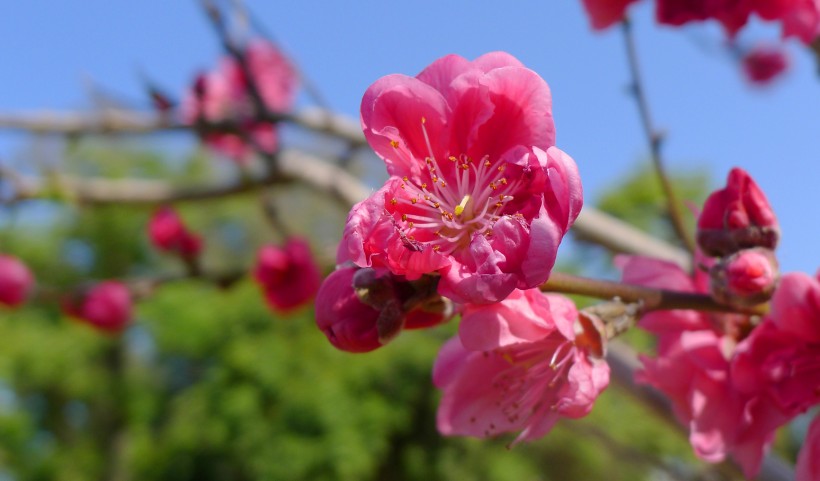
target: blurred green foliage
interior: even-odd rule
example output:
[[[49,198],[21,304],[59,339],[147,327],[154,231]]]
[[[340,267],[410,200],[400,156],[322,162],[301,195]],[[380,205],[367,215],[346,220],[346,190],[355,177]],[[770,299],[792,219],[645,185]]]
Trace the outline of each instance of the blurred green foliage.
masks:
[[[314,325],[310,306],[287,318],[268,311],[254,283],[247,279],[225,291],[194,279],[165,285],[139,303],[135,322],[122,336],[107,336],[60,315],[56,294],[88,280],[182,271],[175,261],[152,252],[143,233],[150,209],[121,207],[89,208],[67,203],[45,210],[39,204],[18,206],[17,223],[4,226],[1,250],[19,255],[34,269],[42,291],[51,300],[0,315],[0,479],[25,481],[228,480],[550,480],[667,480],[688,448],[684,439],[657,421],[615,386],[606,392],[588,419],[560,423],[550,435],[538,442],[506,448],[514,436],[493,440],[442,438],[435,430],[436,393],[429,375],[439,346],[456,331],[454,323],[434,330],[406,332],[389,346],[367,355],[351,355],[334,350]],[[282,238],[267,226],[256,195],[179,206],[191,227],[207,236],[206,266],[211,269],[248,268],[258,245]],[[201,155],[174,164],[152,153],[79,145],[70,150],[70,170],[98,175],[161,177],[179,181],[204,180],[225,175],[223,166],[212,167]],[[315,251],[325,260],[331,259],[346,211],[303,189],[289,188],[274,192],[289,229],[310,237]],[[611,208],[652,222],[657,210],[639,211],[647,198],[638,192],[650,184],[633,178],[626,202],[609,193],[604,200]]]

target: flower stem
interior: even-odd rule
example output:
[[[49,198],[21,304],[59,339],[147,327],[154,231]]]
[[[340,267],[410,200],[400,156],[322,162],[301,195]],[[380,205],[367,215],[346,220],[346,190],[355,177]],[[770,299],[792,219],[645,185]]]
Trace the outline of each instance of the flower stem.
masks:
[[[667,206],[668,214],[676,234],[690,252],[695,253],[695,246],[693,237],[688,234],[671,181],[665,169],[661,151],[662,150],[663,136],[653,125],[648,100],[644,89],[639,67],[637,50],[632,32],[631,22],[627,16],[622,23],[629,67],[632,79],[631,89],[637,104],[642,124],[650,146],[651,157],[663,191],[667,200]]]

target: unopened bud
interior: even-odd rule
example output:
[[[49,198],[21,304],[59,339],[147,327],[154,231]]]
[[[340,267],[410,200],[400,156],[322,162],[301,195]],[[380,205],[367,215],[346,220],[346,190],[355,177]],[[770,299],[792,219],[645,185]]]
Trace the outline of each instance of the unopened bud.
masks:
[[[340,350],[359,353],[371,351],[382,346],[377,328],[380,311],[371,306],[364,303],[357,295],[353,287],[353,279],[358,267],[343,267],[333,272],[324,280],[317,294],[315,311],[316,323],[334,347]]]
[[[388,272],[380,272],[372,268],[360,268],[355,271],[352,278],[352,286],[359,299],[364,303],[376,309],[382,309],[389,304],[396,301],[396,295],[392,278]]]
[[[713,192],[707,199],[698,220],[697,242],[704,253],[715,257],[726,256],[743,249],[756,247],[775,248],[779,239],[779,229],[775,215],[763,192],[746,171],[735,167],[728,175],[726,188]]]
[[[742,307],[748,307],[768,301],[774,292],[779,277],[777,261],[772,251],[764,248],[755,248],[742,250],[718,261],[710,270],[710,287],[713,298],[718,302],[729,306]]]

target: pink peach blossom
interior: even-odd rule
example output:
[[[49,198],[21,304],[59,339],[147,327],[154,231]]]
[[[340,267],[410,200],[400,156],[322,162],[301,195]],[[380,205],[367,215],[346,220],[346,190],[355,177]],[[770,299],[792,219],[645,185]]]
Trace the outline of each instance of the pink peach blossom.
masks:
[[[183,100],[180,113],[184,122],[196,126],[198,122],[216,122],[229,121],[238,123],[244,134],[251,137],[255,146],[249,144],[237,133],[209,131],[205,133],[203,139],[207,145],[232,159],[243,161],[256,147],[270,153],[276,150],[278,142],[274,125],[267,121],[259,121],[250,91],[248,79],[240,64],[232,57],[224,57],[214,71],[198,75],[191,90]],[[257,39],[248,43],[244,52],[247,69],[266,108],[273,112],[284,112],[292,108],[298,83],[296,71],[288,59],[270,42]]]
[[[531,288],[545,281],[551,271],[560,241],[577,216],[582,204],[582,188],[574,160],[554,146],[555,138],[549,87],[542,79],[507,53],[490,53],[471,62],[452,54],[436,61],[416,77],[391,75],[381,78],[368,89],[362,101],[361,120],[368,143],[385,162],[391,176],[383,188],[352,209],[341,245],[346,257],[363,267],[381,265],[411,280],[425,274],[440,273],[440,293],[458,302],[488,303],[501,300],[516,288]]]
[[[783,276],[781,282],[772,299],[771,310],[769,317],[780,330],[790,333],[806,342],[820,343],[820,279],[801,273],[791,273]]]
[[[121,331],[131,321],[133,308],[130,291],[126,285],[117,281],[104,281],[93,286],[79,297],[70,301],[64,305],[66,313],[81,320],[102,331],[113,333]]]
[[[0,255],[0,304],[10,307],[17,307],[24,303],[32,291],[34,284],[34,278],[31,272],[24,263],[17,258],[9,255]]]
[[[311,253],[309,244],[303,238],[291,237],[285,242],[284,246],[266,245],[259,250],[257,261],[253,274],[255,279],[260,286],[270,307],[279,312],[289,312],[307,303],[317,294],[321,281],[321,272]]]
[[[158,249],[167,252],[171,252],[187,259],[197,258],[202,248],[202,241],[200,237],[188,231],[177,212],[169,206],[164,206],[155,211],[148,225],[148,234],[152,244]]]
[[[771,250],[764,248],[753,248],[741,250],[721,259],[710,268],[710,292],[715,300],[726,305],[738,307],[748,307],[768,301],[774,292],[779,278],[779,273],[775,256]]]
[[[796,481],[817,481],[820,477],[820,416],[816,416],[810,426],[805,440],[802,446],[797,460],[796,471]]]
[[[444,392],[437,413],[437,427],[442,434],[486,437],[505,432],[521,431],[515,442],[535,439],[545,435],[561,417],[578,418],[588,413],[598,395],[607,387],[609,380],[609,366],[603,360],[591,357],[585,349],[576,343],[574,327],[578,314],[572,301],[559,295],[545,295],[535,290],[524,292],[516,290],[506,300],[491,306],[465,308],[459,335],[446,343],[436,361],[433,374],[434,384]]]
[[[650,384],[664,393],[672,402],[675,414],[690,431],[690,442],[697,456],[709,462],[720,462],[729,454],[739,463],[747,477],[753,477],[759,469],[761,461],[773,441],[775,430],[788,420],[788,416],[774,405],[767,397],[757,392],[748,393],[735,389],[730,374],[730,365],[726,354],[733,341],[712,331],[686,331],[681,333],[666,348],[659,357],[654,359],[642,356],[644,368],[636,377],[639,382]]]

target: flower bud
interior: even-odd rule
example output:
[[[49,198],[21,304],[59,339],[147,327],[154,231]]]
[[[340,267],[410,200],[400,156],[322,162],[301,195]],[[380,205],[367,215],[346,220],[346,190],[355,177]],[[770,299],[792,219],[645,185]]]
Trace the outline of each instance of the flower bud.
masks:
[[[770,45],[759,45],[744,54],[742,61],[743,71],[747,79],[753,84],[761,86],[768,85],[779,76],[784,73],[789,66],[789,59],[784,49],[781,47]]]
[[[100,330],[113,333],[121,331],[131,320],[133,309],[131,295],[127,286],[117,281],[104,281],[94,286],[75,299],[71,300],[65,304],[64,308],[67,314],[82,320]]]
[[[779,278],[777,262],[771,250],[763,248],[756,248],[743,250],[721,259],[710,269],[710,288],[713,298],[718,302],[726,305],[738,307],[749,307],[769,300],[773,294]]]
[[[261,287],[269,306],[276,311],[287,312],[295,309],[303,305],[313,298],[319,288],[321,280],[321,272],[312,255],[308,243],[300,238],[292,237],[281,248],[274,245],[266,245],[259,250],[257,261],[254,271],[254,277]]]
[[[14,257],[6,255],[0,255],[0,303],[9,307],[17,307],[24,302],[32,290],[34,283],[34,279],[32,274],[23,262]]]
[[[0,255],[0,303],[10,307],[16,307],[23,303],[31,292],[32,287],[34,287],[34,277],[25,265],[18,259],[12,256]]]
[[[315,315],[317,324],[334,347],[341,350],[351,352],[367,352],[376,349],[382,345],[379,339],[377,324],[380,315],[380,311],[364,303],[357,295],[353,288],[353,279],[357,267],[344,267],[335,271],[328,276],[322,284],[317,294]]]
[[[202,239],[188,231],[176,211],[168,206],[163,206],[155,212],[148,224],[148,231],[151,242],[157,249],[165,252],[174,253],[186,259],[192,259],[198,256],[202,248]]]
[[[774,250],[779,238],[779,230],[775,214],[761,189],[745,170],[735,167],[729,174],[725,188],[714,192],[707,198],[698,220],[697,240],[700,247],[706,254],[713,256],[725,256],[746,248],[763,247]]]

